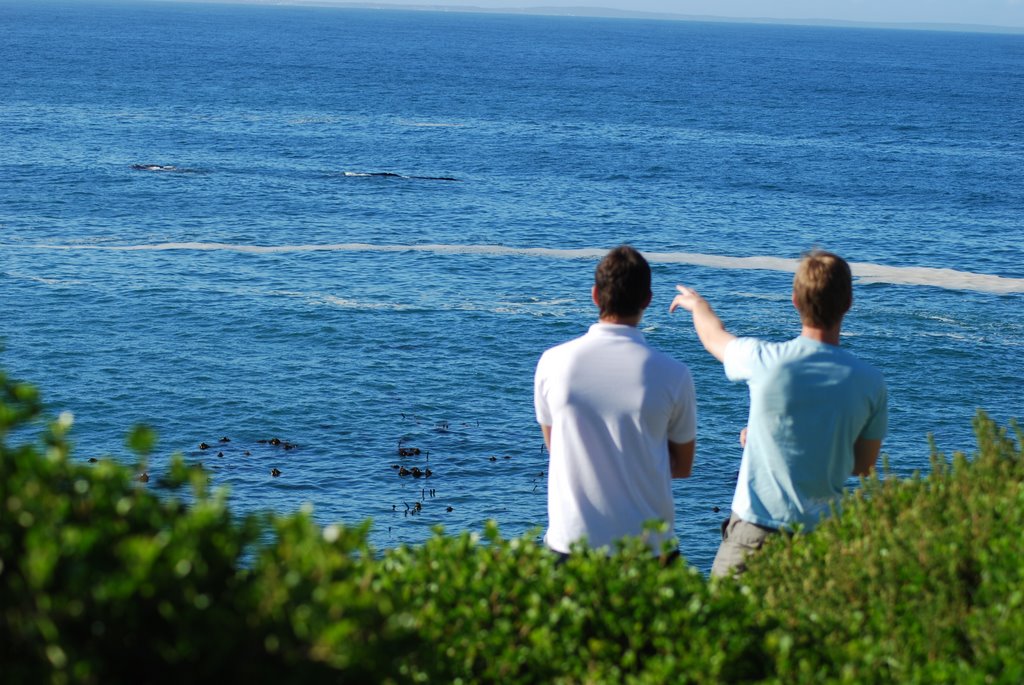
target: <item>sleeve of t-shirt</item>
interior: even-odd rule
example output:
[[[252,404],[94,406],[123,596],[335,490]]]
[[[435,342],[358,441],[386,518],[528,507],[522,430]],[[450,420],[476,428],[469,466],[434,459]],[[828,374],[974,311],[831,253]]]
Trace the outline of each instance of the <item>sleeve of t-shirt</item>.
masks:
[[[757,338],[736,338],[727,343],[723,357],[724,370],[727,378],[732,381],[745,381],[751,379],[762,364],[762,341]]]
[[[883,381],[881,384],[880,390],[874,402],[873,412],[868,422],[860,433],[859,438],[869,440],[880,440],[884,438],[887,432],[888,417],[887,408],[887,389]]]
[[[668,441],[683,445],[695,439],[697,422],[696,409],[696,397],[694,383],[691,375],[688,370],[682,381],[677,402],[668,429]]]
[[[536,417],[539,424],[544,426],[548,426],[552,425],[552,417],[544,395],[544,384],[545,376],[544,372],[545,360],[543,355],[536,366],[534,384],[534,404]]]

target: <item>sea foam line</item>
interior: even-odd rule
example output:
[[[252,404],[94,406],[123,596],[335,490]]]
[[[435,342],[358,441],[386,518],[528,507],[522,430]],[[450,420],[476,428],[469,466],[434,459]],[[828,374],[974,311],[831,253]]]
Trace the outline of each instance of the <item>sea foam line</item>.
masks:
[[[200,242],[174,242],[168,243],[130,245],[0,245],[5,248],[60,250],[145,251],[191,250],[196,251],[229,251],[259,254],[314,252],[422,252],[438,254],[457,254],[540,257],[554,259],[598,259],[606,253],[606,248],[555,249],[551,248],[519,248],[496,245],[421,244],[413,245],[382,245],[366,243],[320,244],[269,246]],[[860,283],[883,283],[903,285],[926,286],[1002,294],[1024,293],[1024,279],[961,271],[946,268],[894,266],[870,263],[850,263],[853,273]],[[700,266],[720,269],[765,270],[793,273],[799,260],[768,256],[737,257],[687,252],[644,252],[649,262]]]

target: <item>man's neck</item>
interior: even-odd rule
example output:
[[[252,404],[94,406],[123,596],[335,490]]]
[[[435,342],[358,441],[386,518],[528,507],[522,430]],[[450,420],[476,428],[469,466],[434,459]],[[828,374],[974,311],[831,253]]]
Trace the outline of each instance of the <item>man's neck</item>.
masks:
[[[840,334],[841,324],[828,329],[818,328],[802,324],[801,336],[820,342],[836,346],[840,346]]]
[[[637,327],[642,319],[642,314],[631,317],[622,317],[613,315],[603,316],[599,317],[599,323],[622,325]]]

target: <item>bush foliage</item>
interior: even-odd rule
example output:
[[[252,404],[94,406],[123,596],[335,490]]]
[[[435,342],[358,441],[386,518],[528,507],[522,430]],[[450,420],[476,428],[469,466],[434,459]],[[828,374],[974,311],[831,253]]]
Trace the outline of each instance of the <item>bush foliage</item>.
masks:
[[[565,683],[758,682],[1024,682],[1024,466],[1019,429],[1012,435],[980,414],[975,423],[979,451],[947,459],[934,450],[928,477],[871,479],[843,501],[842,512],[810,534],[772,540],[741,581],[709,581],[683,562],[661,563],[640,540],[625,541],[612,557],[581,548],[562,565],[532,537],[504,539],[492,525],[481,536],[436,534],[423,545],[376,552],[367,544],[367,527],[317,526],[308,514],[232,517],[223,494],[207,492],[205,474],[175,461],[163,480],[168,489],[185,488],[182,496],[155,495],[136,477],[141,470],[104,460],[92,465],[73,461],[67,444],[68,416],[48,423],[40,439],[12,445],[42,414],[36,390],[0,376],[0,662],[7,682],[93,683],[202,682],[561,682]],[[154,440],[151,432],[137,428],[128,439],[143,461]]]

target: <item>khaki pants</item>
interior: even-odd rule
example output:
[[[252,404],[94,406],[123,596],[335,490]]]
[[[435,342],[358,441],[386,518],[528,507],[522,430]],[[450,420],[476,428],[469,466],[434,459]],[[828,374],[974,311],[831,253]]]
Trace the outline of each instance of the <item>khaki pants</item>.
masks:
[[[722,541],[715,557],[711,571],[712,577],[738,576],[746,570],[745,558],[761,549],[766,539],[770,536],[778,533],[778,530],[743,521],[732,511],[730,517],[722,523]]]

